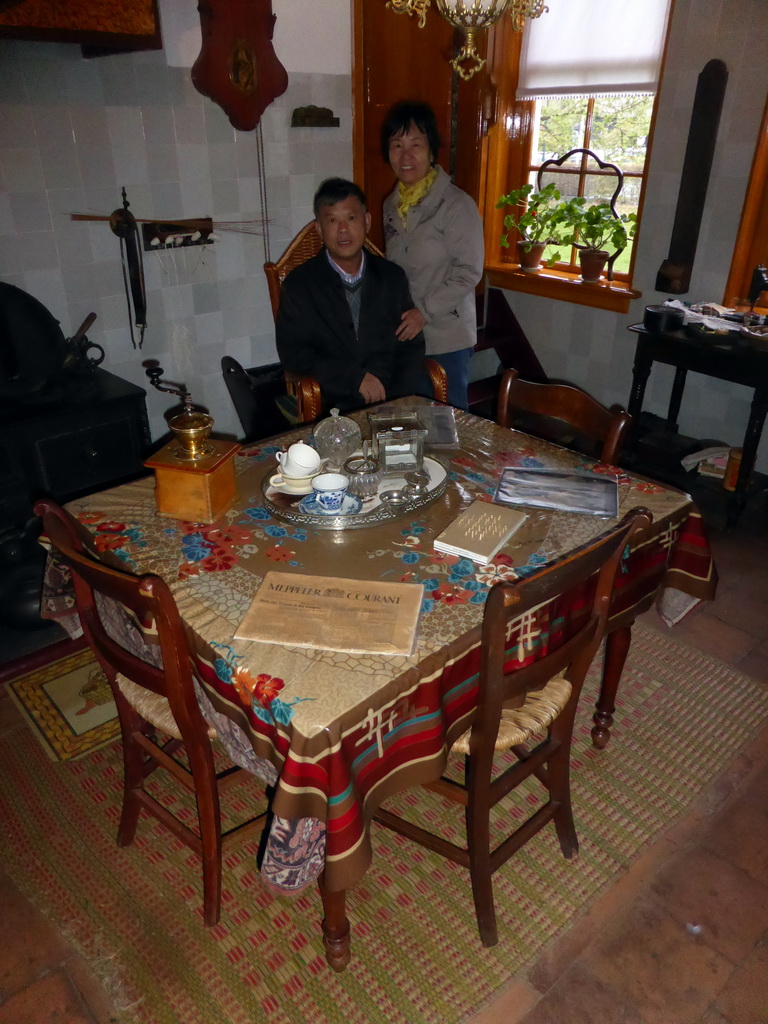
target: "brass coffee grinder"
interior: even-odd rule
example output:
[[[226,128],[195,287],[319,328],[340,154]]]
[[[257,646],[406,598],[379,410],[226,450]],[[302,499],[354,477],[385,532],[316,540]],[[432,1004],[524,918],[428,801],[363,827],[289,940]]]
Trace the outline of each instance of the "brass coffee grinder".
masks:
[[[182,400],[183,410],[168,421],[175,438],[143,464],[155,471],[157,510],[159,514],[194,522],[211,523],[220,518],[238,498],[234,469],[234,457],[241,446],[236,443],[209,439],[215,421],[209,414],[195,410],[191,396],[184,385],[174,386],[160,379],[164,371],[160,366],[153,362],[146,366],[146,372],[153,387],[160,391],[179,396]]]

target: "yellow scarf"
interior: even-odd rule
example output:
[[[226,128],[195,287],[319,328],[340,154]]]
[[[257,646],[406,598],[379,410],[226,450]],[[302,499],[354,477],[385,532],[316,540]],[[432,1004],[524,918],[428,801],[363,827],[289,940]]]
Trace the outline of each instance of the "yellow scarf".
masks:
[[[407,219],[409,210],[420,202],[428,192],[437,177],[437,166],[431,168],[425,177],[412,185],[406,185],[401,182],[398,187],[398,196],[397,209],[404,226],[407,226]]]

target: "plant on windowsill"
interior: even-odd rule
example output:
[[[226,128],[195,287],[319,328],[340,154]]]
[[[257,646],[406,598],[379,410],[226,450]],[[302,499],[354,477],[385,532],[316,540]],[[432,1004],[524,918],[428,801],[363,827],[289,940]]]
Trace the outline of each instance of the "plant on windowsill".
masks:
[[[567,201],[565,215],[575,234],[582,274],[582,280],[588,283],[598,283],[610,258],[612,264],[616,257],[625,249],[629,239],[633,237],[636,229],[636,215],[632,213],[617,215],[607,202],[587,206],[585,197],[575,197]]]
[[[560,245],[572,242],[573,230],[570,221],[569,202],[561,202],[561,192],[552,182],[537,192],[530,183],[500,197],[496,205],[498,209],[506,207],[519,208],[523,212],[506,214],[504,218],[504,231],[499,242],[503,248],[510,248],[508,235],[514,229],[520,236],[517,244],[520,269],[534,271],[540,268],[542,255],[547,245]],[[546,261],[546,266],[553,266],[560,258],[559,252],[555,252]]]

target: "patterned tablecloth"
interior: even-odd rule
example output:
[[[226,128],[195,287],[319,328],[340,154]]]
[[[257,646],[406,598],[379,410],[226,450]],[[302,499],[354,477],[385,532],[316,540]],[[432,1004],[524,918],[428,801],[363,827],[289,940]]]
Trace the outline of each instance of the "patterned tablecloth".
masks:
[[[288,891],[304,887],[324,868],[328,890],[347,888],[362,877],[371,858],[368,824],[375,809],[389,794],[440,775],[449,746],[471,720],[479,661],[480,627],[487,590],[498,580],[513,579],[583,543],[606,527],[605,519],[568,513],[531,510],[526,522],[488,567],[433,551],[432,540],[473,498],[490,499],[503,466],[569,467],[619,473],[620,515],[641,504],[655,516],[652,535],[625,557],[612,606],[612,625],[624,625],[655,598],[673,622],[698,600],[713,597],[716,575],[699,514],[687,495],[644,480],[471,415],[457,412],[461,449],[440,453],[451,466],[445,494],[417,513],[363,530],[323,531],[292,525],[270,514],[263,500],[262,480],[275,469],[275,451],[312,432],[307,427],[243,450],[235,459],[240,500],[219,522],[205,526],[157,516],[151,477],[71,502],[67,507],[91,531],[100,552],[135,572],[157,572],[171,585],[195,650],[200,698],[234,758],[275,784],[274,823],[261,871],[268,883]],[[357,655],[232,639],[260,581],[268,569],[424,584],[424,597],[415,652],[411,657]],[[524,663],[562,640],[584,606],[578,594],[543,608],[520,623],[511,638],[511,656]],[[366,435],[365,413],[356,414]]]

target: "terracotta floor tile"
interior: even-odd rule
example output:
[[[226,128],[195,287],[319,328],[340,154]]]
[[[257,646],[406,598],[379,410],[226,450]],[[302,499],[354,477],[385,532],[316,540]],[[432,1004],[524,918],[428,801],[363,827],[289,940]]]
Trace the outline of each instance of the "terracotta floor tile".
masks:
[[[50,967],[60,965],[70,953],[71,948],[41,913],[22,895],[8,875],[3,872],[0,876],[0,951],[0,998],[7,998],[27,985]]]
[[[730,1023],[737,1024],[764,1024],[768,1019],[768,945],[763,945],[752,954],[733,974],[729,982],[716,999],[713,1009],[723,1014]]]
[[[637,1008],[646,1024],[693,1024],[699,1020],[729,979],[734,966],[699,937],[693,936],[670,914],[647,898],[641,898],[626,915],[602,935],[585,952],[582,963],[626,1004]]]
[[[736,627],[760,639],[768,639],[768,601],[758,599],[752,594],[746,592],[737,585],[729,588],[721,588],[711,611],[717,618],[726,623]]]
[[[660,871],[652,886],[667,911],[682,925],[700,928],[702,938],[732,963],[736,963],[749,954],[764,932],[768,931],[768,887],[757,882],[738,867],[703,848],[695,848],[677,857]]]
[[[760,767],[756,768],[740,794],[744,800],[754,803],[763,808],[768,807],[768,764],[764,764]],[[765,841],[768,842],[768,837],[765,837]]]
[[[674,639],[694,647],[730,665],[734,664],[756,648],[757,640],[746,631],[723,622],[714,615],[706,611],[699,611],[690,615],[675,627],[672,634]]]
[[[578,963],[573,966],[525,1018],[524,1024],[599,1024],[645,1024],[645,1018],[641,1015],[640,1008],[622,999],[604,983]]]
[[[540,998],[540,993],[522,979],[516,979],[486,1007],[470,1019],[466,1024],[516,1024],[528,1019],[526,1015]]]
[[[745,674],[768,686],[768,653],[760,653],[753,651],[735,663],[734,667]]]
[[[113,1008],[113,1002],[105,986],[93,972],[91,968],[81,956],[73,952],[70,958],[66,961],[65,968],[72,983],[79,993],[82,1003],[90,1013],[95,1024],[114,1024],[115,1018]]]
[[[768,886],[768,810],[742,798],[729,805],[702,837],[702,845],[741,868],[759,882]]]
[[[13,996],[0,1006],[0,1024],[94,1024],[94,1019],[84,1007],[76,990],[63,970],[59,970],[44,977],[32,985]]]

